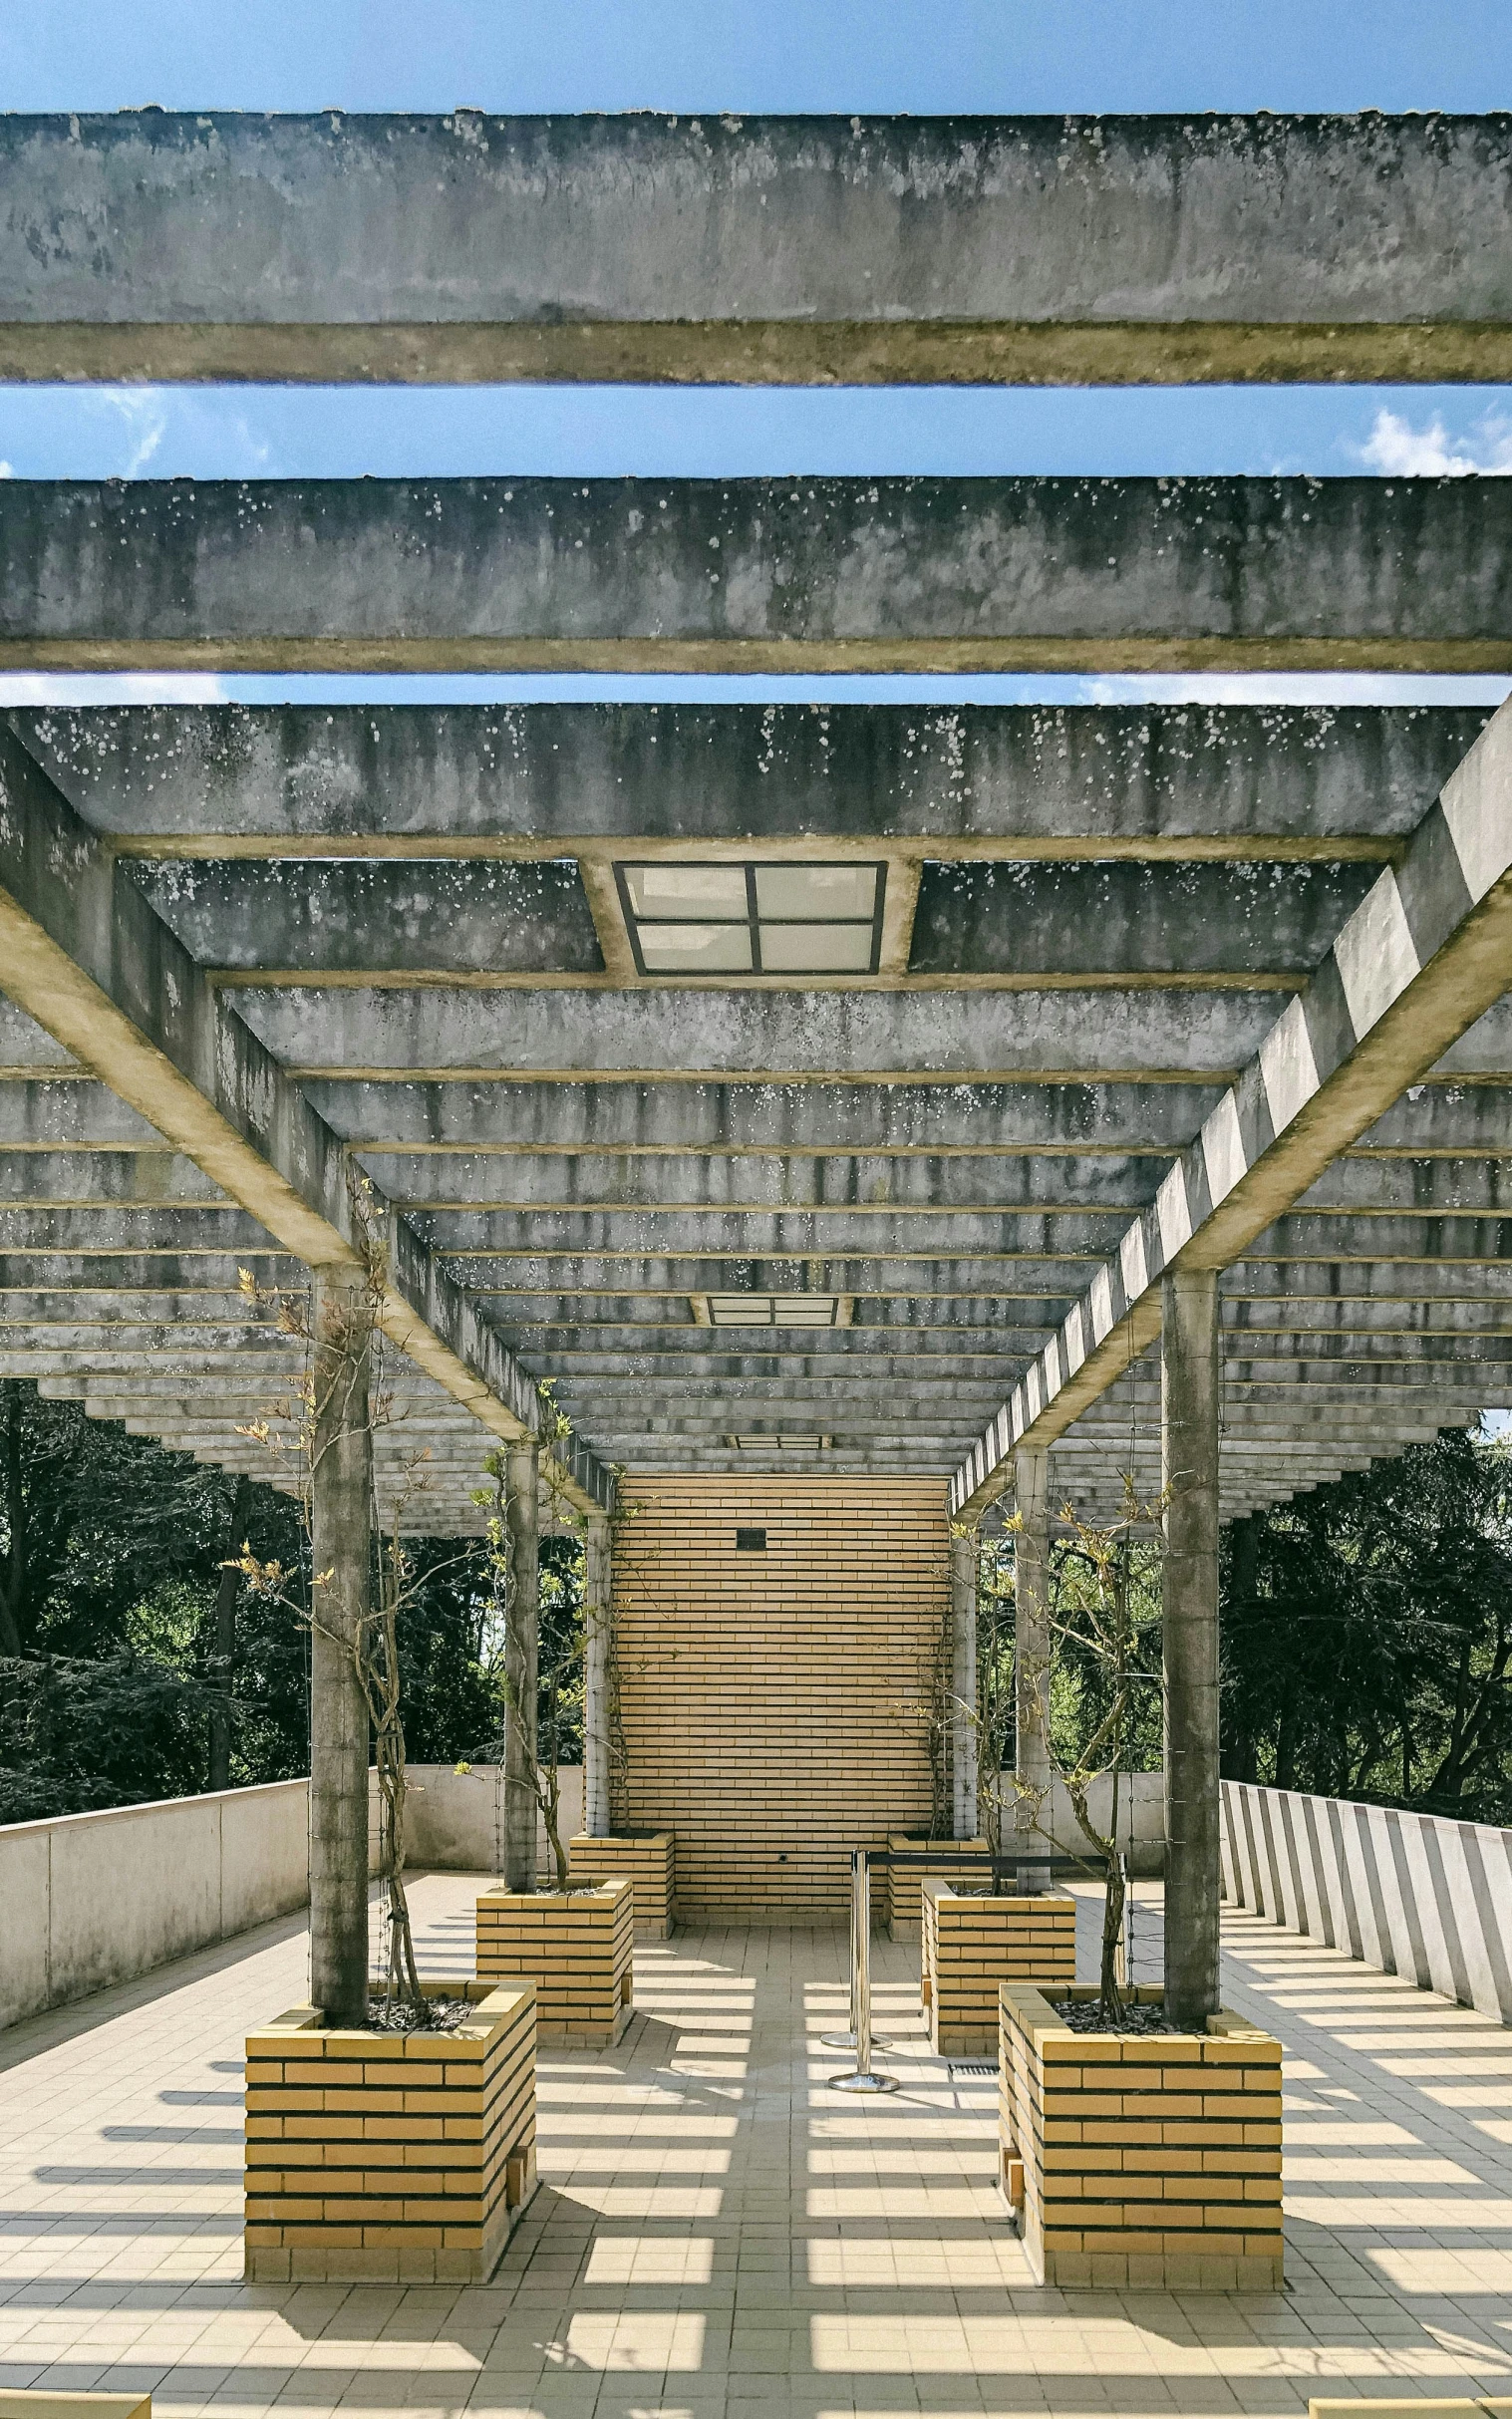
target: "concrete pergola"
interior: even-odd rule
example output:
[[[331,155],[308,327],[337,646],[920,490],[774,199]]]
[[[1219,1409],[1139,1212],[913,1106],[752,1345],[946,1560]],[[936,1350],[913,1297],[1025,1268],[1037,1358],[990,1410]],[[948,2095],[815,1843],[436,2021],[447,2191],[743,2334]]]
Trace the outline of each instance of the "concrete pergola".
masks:
[[[1007,1485],[1039,1525],[1063,1496],[1094,1520],[1170,1480],[1167,1645],[1176,1762],[1216,1822],[1216,1527],[1512,1399],[1505,1179],[1512,1058],[1512,722],[1458,709],[542,707],[13,711],[0,734],[0,1367],[229,1468],[267,1469],[239,1430],[296,1371],[291,1346],[248,1317],[237,1283],[353,1267],[349,1170],[361,1171],[389,1240],[393,1425],[377,1437],[380,1502],[418,1442],[433,1458],[416,1525],[463,1530],[489,1444],[533,1451],[545,1379],[572,1432],[544,1439],[555,1487],[602,1526],[616,1463],[640,1470],[938,1474],[968,1528]],[[1105,122],[277,121],[136,115],[0,127],[0,375],[43,377],[984,379],[1501,377],[1512,360],[1509,120]],[[0,665],[29,668],[720,670],[1341,669],[1512,671],[1512,481],[1390,479],[793,479],[0,484]]]

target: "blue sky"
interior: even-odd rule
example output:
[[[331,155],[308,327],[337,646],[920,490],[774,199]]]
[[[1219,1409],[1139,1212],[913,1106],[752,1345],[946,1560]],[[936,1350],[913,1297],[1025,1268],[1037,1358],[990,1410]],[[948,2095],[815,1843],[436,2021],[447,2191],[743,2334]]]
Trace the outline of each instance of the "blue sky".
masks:
[[[0,15],[0,105],[15,110],[115,109],[153,101],[170,108],[443,110],[462,102],[492,110],[974,111],[1490,109],[1512,105],[1512,11],[1507,0],[320,0],[313,8],[272,0],[27,0]],[[1320,388],[1037,393],[1007,390],[811,391],[137,389],[0,389],[0,462],[15,476],[531,473],[1034,472],[1512,470],[1512,390]],[[677,682],[665,679],[217,680],[164,676],[127,682],[0,679],[0,696],[181,695],[457,698],[550,696],[1089,698],[1167,695],[1501,699],[1506,682],[995,679]]]
[[[461,103],[496,111],[671,110],[1004,112],[1496,109],[1512,102],[1512,20],[1504,0],[15,0],[0,17],[0,103],[9,110],[110,109],[155,103],[170,108],[445,110]]]

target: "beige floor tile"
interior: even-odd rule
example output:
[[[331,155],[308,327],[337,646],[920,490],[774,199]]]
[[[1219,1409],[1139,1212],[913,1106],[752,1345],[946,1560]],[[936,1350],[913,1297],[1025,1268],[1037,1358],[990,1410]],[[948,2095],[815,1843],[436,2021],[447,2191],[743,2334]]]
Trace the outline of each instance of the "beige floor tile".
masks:
[[[1512,2043],[1501,2028],[1252,1918],[1226,1923],[1227,1997],[1287,2042],[1289,2292],[1267,2297],[1065,2294],[1034,2288],[996,2190],[996,2104],[992,2080],[956,2076],[929,2055],[909,1948],[875,1943],[876,2019],[898,2094],[862,2103],[826,2088],[846,2062],[817,2038],[845,2020],[842,1935],[721,1931],[637,1950],[637,2020],[614,2052],[547,2054],[540,2068],[541,2192],[488,2285],[459,2288],[245,2287],[240,2280],[240,2065],[244,2030],[304,1993],[306,1942],[291,1922],[0,2036],[0,2382],[152,2389],[160,2419],[333,2419],[401,2411],[450,2419],[963,2419],[970,2413],[1097,2419],[1097,2414],[1301,2415],[1312,2392],[1449,2396],[1512,2392]],[[475,1884],[451,1875],[421,1879],[413,1892],[424,1959],[434,1971],[455,1961]],[[1135,1977],[1158,1965],[1159,1905],[1143,1890],[1135,1915]]]

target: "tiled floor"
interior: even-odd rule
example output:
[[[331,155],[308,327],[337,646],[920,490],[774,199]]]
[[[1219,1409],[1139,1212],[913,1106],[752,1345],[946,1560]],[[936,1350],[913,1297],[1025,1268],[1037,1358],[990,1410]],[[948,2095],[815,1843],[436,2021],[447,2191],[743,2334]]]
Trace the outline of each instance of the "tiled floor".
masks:
[[[846,2419],[853,2413],[1298,2412],[1311,2394],[1507,2394],[1512,2373],[1512,2033],[1275,1928],[1238,1918],[1228,1926],[1230,2000],[1278,2029],[1289,2046],[1289,2291],[1273,2297],[1065,2295],[1033,2289],[996,2193],[993,2087],[957,2082],[926,2053],[911,1954],[876,1944],[878,2020],[901,2091],[880,2103],[839,2097],[824,2082],[845,2062],[816,2046],[846,2008],[840,1936],[731,1932],[637,1946],[637,2021],[616,2052],[545,2055],[540,2067],[542,2191],[486,2288],[246,2288],[240,2281],[240,2060],[243,2029],[304,1994],[305,1939],[291,1923],[0,2037],[0,2383],[151,2389],[159,2412],[539,2413],[546,2419]],[[450,1875],[418,1883],[414,1895],[433,1970],[465,1963],[473,1884]],[[1158,1909],[1145,1905],[1140,1930],[1158,1942]]]

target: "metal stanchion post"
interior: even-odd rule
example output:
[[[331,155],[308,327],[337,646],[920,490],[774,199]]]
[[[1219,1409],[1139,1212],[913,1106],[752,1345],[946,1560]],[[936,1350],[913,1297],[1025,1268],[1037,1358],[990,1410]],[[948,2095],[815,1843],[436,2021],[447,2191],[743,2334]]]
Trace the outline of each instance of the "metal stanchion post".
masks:
[[[863,1852],[852,1851],[852,1885],[850,1899],[850,1978],[849,2027],[845,2032],[820,2035],[820,2045],[832,2049],[856,2050],[858,2046],[858,1991],[862,1961],[860,1926],[864,1918],[869,1943],[869,1903],[863,1912],[861,1905]]]
[[[853,1893],[856,1952],[854,1997],[857,2063],[855,2071],[830,2079],[831,2087],[853,2093],[882,2093],[897,2089],[896,2081],[872,2071],[871,2061],[873,2046],[870,2017],[869,1932],[869,1876],[866,1851],[856,1850],[853,1863]]]

